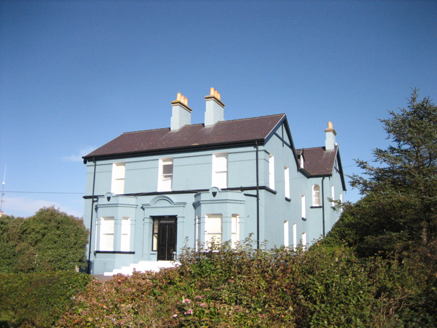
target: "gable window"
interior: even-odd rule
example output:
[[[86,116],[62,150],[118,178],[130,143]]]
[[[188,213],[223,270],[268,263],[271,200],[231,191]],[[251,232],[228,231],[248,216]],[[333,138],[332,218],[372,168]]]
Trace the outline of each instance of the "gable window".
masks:
[[[316,184],[315,183],[312,187],[312,202],[313,206],[321,206],[320,203],[320,186]]]
[[[285,196],[286,198],[290,198],[290,186],[289,173],[289,169],[286,165],[284,168],[284,180],[285,192]]]
[[[275,180],[274,163],[274,157],[271,153],[269,156],[269,187],[274,190],[275,190]]]
[[[213,166],[212,185],[214,187],[223,188],[227,188],[228,165],[228,154],[226,153],[217,153],[213,155],[213,159],[212,168]]]
[[[114,249],[114,217],[103,217],[101,218],[100,237],[100,250],[103,251],[113,251]]]
[[[239,216],[235,214],[233,215],[232,216],[231,238],[231,242],[232,244],[231,246],[232,248],[236,248],[237,243],[239,240],[240,231],[240,227]]]
[[[289,245],[289,226],[288,221],[284,221],[284,247],[288,249]]]
[[[205,242],[205,244],[208,249],[209,245],[209,244],[213,242],[221,244],[222,242],[222,215],[220,214],[210,214],[206,216]]]
[[[299,162],[300,168],[304,169],[304,158],[302,153],[299,157]]]
[[[171,191],[172,189],[173,171],[173,158],[161,158],[159,161],[159,168],[158,187],[158,191]]]
[[[335,199],[334,185],[332,185],[331,188],[331,196],[332,200],[333,200],[331,204],[332,204],[332,207],[336,206],[335,205],[334,199]]]
[[[129,217],[123,217],[122,220],[121,239],[121,251],[130,251],[130,230],[131,226],[130,225],[130,221],[131,221]]]
[[[117,162],[119,163],[114,163],[112,169],[112,182],[111,191],[115,194],[123,194],[124,192],[125,178],[125,163],[123,162]]]
[[[306,196],[302,195],[301,200],[301,210],[302,218],[305,219],[306,217],[306,204],[305,197]]]

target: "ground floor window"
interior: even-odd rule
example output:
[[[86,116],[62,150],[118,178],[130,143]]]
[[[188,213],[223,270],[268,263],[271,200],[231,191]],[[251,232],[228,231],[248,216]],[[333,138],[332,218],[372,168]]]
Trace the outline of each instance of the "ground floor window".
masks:
[[[211,243],[216,243],[221,244],[222,242],[222,215],[220,214],[208,214],[206,217],[205,241],[205,248],[209,248]]]
[[[101,223],[100,232],[101,230],[100,239],[100,247],[99,247],[101,251],[113,251],[114,249],[114,217],[102,217],[101,219]]]
[[[128,217],[123,217],[122,220],[121,242],[121,251],[130,251],[130,247],[131,223],[131,219]]]
[[[237,244],[240,239],[240,220],[238,215],[237,214],[233,214],[235,215],[232,215],[232,221],[231,234],[231,238],[232,248],[235,248]]]

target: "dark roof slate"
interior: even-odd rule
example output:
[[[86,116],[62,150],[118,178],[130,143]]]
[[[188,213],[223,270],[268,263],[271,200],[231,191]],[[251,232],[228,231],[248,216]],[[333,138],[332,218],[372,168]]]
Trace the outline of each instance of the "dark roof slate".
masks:
[[[308,172],[312,176],[320,176],[331,175],[333,172],[335,161],[337,154],[338,150],[338,146],[335,146],[335,149],[331,151],[326,151],[324,147],[319,147],[299,149],[296,150],[296,153],[300,155],[303,154],[305,160],[304,165],[304,170]]]
[[[168,149],[196,148],[197,147],[241,143],[258,140],[265,140],[276,127],[285,118],[285,114],[274,115],[219,122],[210,127],[206,127],[202,124],[187,125],[175,131],[171,131],[167,128],[124,133],[96,150],[83,157],[85,159],[89,159],[93,157],[104,157],[125,154],[161,151]]]

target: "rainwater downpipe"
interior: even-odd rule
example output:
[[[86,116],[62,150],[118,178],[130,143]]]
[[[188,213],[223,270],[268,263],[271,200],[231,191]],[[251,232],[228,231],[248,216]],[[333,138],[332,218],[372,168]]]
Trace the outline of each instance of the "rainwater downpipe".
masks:
[[[96,161],[94,156],[93,158],[94,164],[93,183],[92,195],[91,202],[91,210],[90,229],[90,240],[89,245],[88,264],[88,274],[92,273],[91,272],[91,255],[92,239],[93,221],[94,201],[95,187],[96,167]]]
[[[259,168],[258,147],[258,143],[257,141],[255,142],[256,148],[256,189],[257,209],[257,249],[259,249],[259,237],[260,239],[259,230]]]
[[[322,180],[322,215],[323,231],[323,237],[325,237],[325,207],[324,190],[324,181],[325,177],[323,177]]]

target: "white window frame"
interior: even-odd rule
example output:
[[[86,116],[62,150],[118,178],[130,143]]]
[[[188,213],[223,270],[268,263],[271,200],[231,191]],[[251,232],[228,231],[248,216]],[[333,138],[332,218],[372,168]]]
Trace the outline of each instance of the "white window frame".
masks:
[[[115,240],[114,236],[115,224],[114,217],[101,217],[100,231],[100,235],[99,250],[102,251],[114,251],[114,244]]]
[[[320,186],[318,184],[314,184],[312,187],[312,205],[315,206],[321,206],[320,195]],[[318,188],[318,190],[315,189]]]
[[[302,248],[305,252],[307,245],[307,237],[306,232],[303,232],[302,235]]]
[[[295,223],[293,223],[293,250],[296,251],[297,247],[297,224]]]
[[[304,157],[302,153],[299,159],[300,168],[304,169]]]
[[[302,195],[301,198],[301,210],[302,218],[306,218],[306,204],[305,195]]]
[[[121,246],[120,251],[124,251],[129,252],[130,250],[131,227],[131,218],[129,217],[123,217],[122,219],[121,232]]]
[[[235,214],[233,214],[231,220],[231,246],[232,248],[236,248],[237,245],[240,240],[240,219],[239,215]]]
[[[158,185],[158,191],[172,191],[173,173],[174,164],[173,159],[172,157],[169,157],[165,158],[161,158],[159,161]],[[164,167],[168,166],[172,167],[171,168],[171,172],[166,171]]]
[[[115,194],[124,194],[125,178],[125,163],[123,162],[116,162],[118,163],[113,163],[112,168],[112,178],[111,191]]]
[[[290,199],[290,180],[289,169],[286,165],[284,168],[284,179],[285,197],[289,199]]]
[[[228,153],[215,153],[214,155],[213,153],[212,166],[212,187],[217,187],[221,189],[226,188],[227,188],[228,184]],[[223,164],[224,161],[224,166]]]
[[[339,198],[339,199],[341,203],[342,204],[343,204],[343,193],[340,193]],[[340,212],[343,213],[344,209],[342,205],[341,207]]]
[[[334,203],[335,197],[335,190],[334,185],[331,185],[331,196],[332,200],[333,200],[331,204],[333,208],[335,205],[335,201]]]
[[[287,250],[289,247],[289,225],[288,221],[285,220],[284,223],[284,246]]]
[[[223,240],[222,238],[223,228],[223,215],[221,214],[207,214],[209,215],[205,215],[205,249],[209,250],[210,246],[209,245],[214,238],[215,242],[221,244]],[[219,222],[218,227],[219,225],[219,229],[217,229],[217,222]]]
[[[270,189],[275,190],[275,171],[274,160],[274,156],[271,154],[269,154],[269,187]]]

